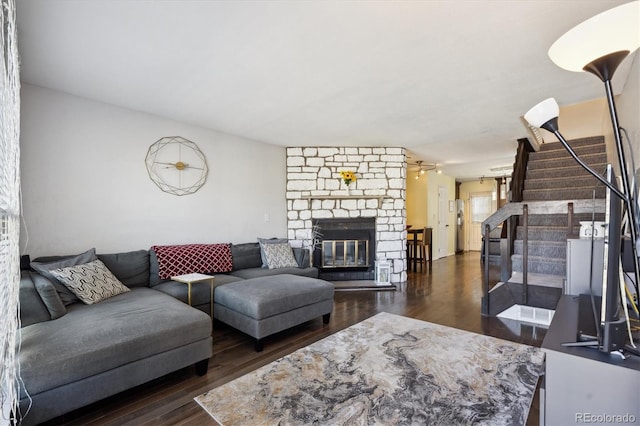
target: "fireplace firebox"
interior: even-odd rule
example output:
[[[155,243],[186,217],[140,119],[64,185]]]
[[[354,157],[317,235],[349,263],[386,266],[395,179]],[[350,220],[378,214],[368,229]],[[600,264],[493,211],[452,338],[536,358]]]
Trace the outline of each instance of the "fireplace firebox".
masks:
[[[375,256],[375,218],[347,218],[345,219],[319,219],[314,221],[320,235],[320,243],[314,252],[314,264],[319,270],[320,278],[328,280],[373,280],[375,276],[374,264]]]
[[[322,268],[362,267],[369,266],[368,251],[369,240],[322,240]]]

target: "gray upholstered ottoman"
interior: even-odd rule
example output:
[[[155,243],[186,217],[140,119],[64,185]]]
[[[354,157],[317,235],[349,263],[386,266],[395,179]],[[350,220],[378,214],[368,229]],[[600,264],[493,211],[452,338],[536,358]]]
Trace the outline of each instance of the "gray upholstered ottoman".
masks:
[[[225,284],[216,288],[214,295],[214,317],[219,320],[255,338],[255,345],[256,351],[261,351],[263,347],[263,338],[323,315],[324,324],[328,324],[333,307],[334,286],[330,283],[319,279],[287,274],[278,275],[261,277]]]

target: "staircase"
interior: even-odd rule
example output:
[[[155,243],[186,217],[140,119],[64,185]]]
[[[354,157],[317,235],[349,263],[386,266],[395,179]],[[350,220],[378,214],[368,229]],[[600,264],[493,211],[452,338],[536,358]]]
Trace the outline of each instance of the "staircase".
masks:
[[[567,214],[558,214],[537,211],[528,217],[527,305],[548,309],[554,309],[562,293],[563,284],[566,277],[566,242],[569,235],[578,236],[580,227],[580,221],[592,221],[592,213],[580,213],[573,216],[573,227],[569,231]],[[571,201],[582,200],[589,205],[595,196],[595,203],[601,206],[605,197],[605,187],[579,165],[569,154],[559,142],[543,144],[540,151],[530,153],[525,177],[522,203],[533,203],[537,201],[548,201],[550,205],[561,204],[567,205]],[[523,289],[523,245],[524,229],[522,215],[516,230],[512,260],[512,276],[507,282],[498,284],[491,290],[490,315],[495,315],[515,303],[520,304],[525,303],[519,297]],[[604,137],[589,137],[568,142],[583,161],[598,173],[604,173],[607,161]],[[595,213],[595,220],[604,220],[604,213]]]

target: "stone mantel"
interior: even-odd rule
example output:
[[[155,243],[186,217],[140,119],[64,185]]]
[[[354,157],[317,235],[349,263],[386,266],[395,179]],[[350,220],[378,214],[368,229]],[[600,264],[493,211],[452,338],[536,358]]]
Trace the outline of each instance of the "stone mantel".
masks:
[[[386,196],[370,195],[314,195],[310,196],[303,196],[302,199],[307,200],[323,200],[327,199],[332,200],[361,199],[375,199],[381,202],[385,199],[390,198]]]

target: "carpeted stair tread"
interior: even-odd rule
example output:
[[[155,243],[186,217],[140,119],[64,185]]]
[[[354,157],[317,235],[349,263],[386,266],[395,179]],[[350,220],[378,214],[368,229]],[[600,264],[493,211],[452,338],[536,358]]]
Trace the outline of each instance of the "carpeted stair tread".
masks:
[[[542,273],[551,275],[564,276],[566,275],[566,260],[564,259],[553,258],[538,256],[534,256],[528,255],[528,273]],[[522,270],[523,259],[521,255],[514,254],[512,257],[512,270],[521,272]]]
[[[566,253],[567,243],[562,241],[528,241],[528,256],[534,256],[547,257],[551,258],[566,259]],[[514,254],[521,255],[523,254],[523,240],[516,240],[514,243]]]
[[[529,226],[528,231],[528,241],[566,241],[567,235],[567,227],[549,226]],[[516,231],[516,240],[523,240],[524,235],[524,231],[523,227],[519,226]],[[574,226],[574,232],[579,231],[579,226]]]
[[[531,179],[557,178],[566,177],[571,177],[575,179],[588,177],[593,178],[591,174],[580,166],[576,165],[574,160],[574,164],[566,166],[550,168],[541,168],[533,170],[528,169],[525,181]],[[595,171],[603,175],[606,168],[606,163],[600,163],[596,164],[588,164]]]
[[[569,188],[595,188],[603,186],[595,177],[589,175],[582,178],[577,179],[573,176],[551,178],[529,179],[525,179],[525,190],[529,190],[540,189],[547,190]]]
[[[596,144],[604,144],[604,136],[593,136],[589,137],[581,138],[569,140],[568,143],[571,147],[575,149],[584,146]],[[559,142],[546,142],[541,145],[540,151],[555,150],[560,149],[564,149],[563,145]]]
[[[566,166],[572,166],[576,164],[576,161],[571,157],[560,157],[562,158],[546,159],[538,161],[534,160],[530,160],[527,166],[527,170],[534,170],[556,168]],[[596,164],[603,164],[607,162],[607,158],[606,153],[599,153],[595,154],[590,154],[579,156],[587,165]]]
[[[562,158],[567,158],[571,157],[568,151],[563,146],[559,145],[557,149],[548,149],[544,151],[532,152],[529,157],[529,161],[534,160]],[[579,157],[590,154],[606,153],[606,148],[603,142],[602,144],[585,145],[573,149]]]
[[[600,198],[604,199],[606,195],[606,188],[602,187],[587,187],[583,188],[562,188],[553,190],[543,189],[527,189],[523,190],[523,201],[563,200],[578,199],[590,199],[594,198],[594,191],[595,193],[595,198],[600,199]]]

